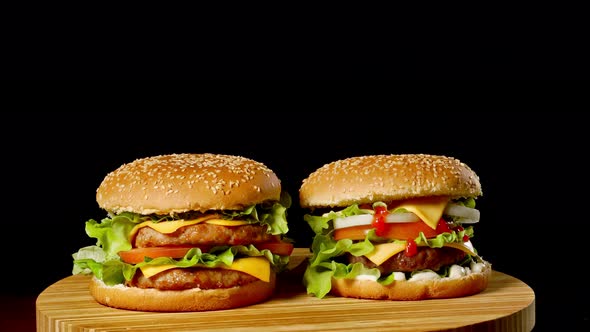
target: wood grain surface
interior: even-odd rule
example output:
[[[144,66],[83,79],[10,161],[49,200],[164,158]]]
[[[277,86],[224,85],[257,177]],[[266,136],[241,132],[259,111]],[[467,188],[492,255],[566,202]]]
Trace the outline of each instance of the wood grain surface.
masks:
[[[38,296],[36,302],[37,331],[235,331],[389,331],[430,331],[434,330],[467,331],[531,331],[535,323],[535,295],[533,290],[523,282],[507,274],[494,271],[488,288],[480,294],[461,298],[418,301],[388,301],[341,298],[329,295],[322,299],[307,295],[301,281],[307,249],[297,248],[294,252],[290,271],[281,274],[275,295],[268,301],[246,307],[218,311],[171,313],[158,313],[123,310],[103,306],[94,301],[88,290],[89,276],[70,276],[51,285]]]

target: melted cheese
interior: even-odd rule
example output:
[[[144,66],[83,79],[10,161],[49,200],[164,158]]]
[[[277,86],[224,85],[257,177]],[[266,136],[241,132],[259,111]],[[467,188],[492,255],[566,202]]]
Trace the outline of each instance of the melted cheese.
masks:
[[[246,221],[232,220],[225,220],[221,219],[218,215],[209,215],[197,219],[189,220],[178,220],[168,221],[156,223],[150,221],[146,221],[136,225],[132,230],[129,235],[131,239],[135,236],[139,229],[143,227],[149,227],[161,233],[165,234],[169,234],[174,232],[178,229],[182,227],[196,224],[204,222],[210,224],[220,225],[225,226],[238,226],[248,224],[250,223]]]
[[[220,268],[224,268],[238,271],[246,273],[251,275],[263,281],[268,282],[270,281],[270,262],[266,258],[262,257],[248,257],[235,260],[231,266],[231,267],[220,266]]]
[[[406,246],[406,241],[402,242],[388,243],[374,245],[375,249],[370,253],[365,256],[372,262],[378,266],[390,258],[394,255],[405,250]],[[451,247],[461,250],[472,256],[477,256],[472,245],[470,241],[460,243],[445,243],[444,246]]]
[[[265,257],[249,257],[237,259],[229,267],[223,264],[216,267],[219,268],[233,270],[243,272],[251,275],[263,281],[268,282],[270,281],[270,274],[271,272],[270,263]],[[140,268],[144,276],[148,278],[167,270],[175,268],[179,268],[178,266],[169,264],[170,265],[150,266],[145,266]]]
[[[477,256],[477,255],[473,246],[471,242],[469,241],[465,241],[467,242],[457,243],[446,243],[444,246],[452,247],[463,251],[472,256]]]
[[[429,197],[425,198],[421,198],[404,201],[398,206],[394,208],[403,208],[415,214],[429,226],[433,229],[436,229],[438,223],[449,200],[449,197]]]
[[[369,260],[378,266],[380,265],[394,255],[406,249],[406,241],[403,242],[387,243],[374,245],[374,249],[370,254],[365,255]]]
[[[140,267],[140,269],[145,277],[149,278],[161,272],[174,268],[176,268],[176,265],[170,264],[169,265],[149,266]]]
[[[249,222],[240,220],[233,220],[215,219],[210,219],[205,221],[205,223],[210,224],[225,226],[239,226],[249,224]]]

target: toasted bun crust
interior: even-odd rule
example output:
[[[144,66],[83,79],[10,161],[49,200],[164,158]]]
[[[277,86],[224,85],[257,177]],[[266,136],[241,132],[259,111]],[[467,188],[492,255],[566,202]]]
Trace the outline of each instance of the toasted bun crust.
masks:
[[[467,165],[456,159],[451,157],[421,154],[403,154],[399,155],[376,155],[353,157],[328,163],[309,175],[303,182],[299,192],[301,207],[306,208],[346,206],[355,203],[361,204],[379,201],[388,201],[431,196],[448,196],[452,198],[467,197],[475,197],[482,194],[481,187],[478,176]]]
[[[274,172],[261,163],[244,157],[206,153],[204,154],[177,154],[163,155],[139,159],[123,165],[107,175],[97,189],[96,200],[101,208],[115,213],[132,212],[143,214],[168,214],[192,211],[223,210],[239,210],[250,205],[269,200],[279,200],[281,191],[281,183]]]
[[[204,311],[228,309],[250,305],[261,302],[271,297],[275,291],[276,279],[276,273],[272,272],[270,282],[256,281],[242,286],[238,286],[226,289],[210,289],[206,290],[194,289],[178,291],[170,290],[146,289],[134,287],[127,287],[122,285],[108,286],[94,276],[90,281],[90,292],[97,302],[107,306],[123,309],[143,311],[173,312]]]
[[[486,289],[490,278],[492,269],[490,264],[487,261],[484,270],[479,273],[472,273],[461,278],[452,279],[447,278],[432,280],[406,281],[395,281],[388,286],[384,286],[375,281],[367,280],[345,279],[338,279],[332,278],[332,283],[331,294],[338,296],[355,298],[389,300],[418,300],[461,297],[476,294]]]

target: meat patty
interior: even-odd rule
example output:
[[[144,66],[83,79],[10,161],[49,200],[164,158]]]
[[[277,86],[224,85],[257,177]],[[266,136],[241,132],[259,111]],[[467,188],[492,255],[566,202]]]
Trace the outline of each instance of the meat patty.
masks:
[[[131,281],[127,282],[127,286],[143,288],[154,288],[162,290],[182,290],[194,288],[207,289],[229,288],[248,284],[259,279],[248,274],[241,272],[232,270],[222,269],[178,268],[161,272],[155,275],[150,278],[146,278],[139,270]]]
[[[135,247],[141,248],[146,247],[171,246],[188,245],[242,245],[253,244],[271,241],[275,236],[266,232],[266,226],[258,225],[225,226],[202,223],[179,228],[175,232],[168,234],[163,234],[149,227],[144,227],[139,230],[135,239]]]
[[[462,261],[465,257],[466,253],[456,248],[446,247],[438,248],[422,247],[418,247],[418,251],[416,255],[409,257],[403,251],[393,256],[379,266],[377,266],[364,256],[355,256],[348,254],[348,259],[350,263],[361,262],[366,266],[372,268],[378,268],[382,274],[387,274],[393,272],[410,272],[418,270],[430,269],[434,271],[437,271],[444,266],[450,265]]]

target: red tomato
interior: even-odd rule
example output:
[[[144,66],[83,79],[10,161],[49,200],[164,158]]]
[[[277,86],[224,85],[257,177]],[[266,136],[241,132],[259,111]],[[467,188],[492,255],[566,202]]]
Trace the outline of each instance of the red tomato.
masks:
[[[422,221],[417,222],[399,223],[385,223],[382,232],[382,237],[393,239],[406,240],[410,238],[416,238],[422,231],[427,238],[434,237],[438,234],[437,232]],[[335,240],[345,239],[360,240],[364,239],[368,231],[374,227],[371,225],[364,225],[362,226],[354,226],[335,230],[333,234]]]
[[[126,251],[122,251],[118,253],[123,261],[130,264],[136,264],[144,261],[144,257],[156,258],[159,257],[182,258],[191,249],[195,247],[191,246],[183,246],[181,247],[160,247],[136,248]],[[264,243],[255,245],[259,250],[266,249],[270,250],[274,254],[287,256],[291,254],[294,248],[293,243],[279,242],[272,242],[268,243]],[[208,251],[211,247],[200,247],[203,252]]]
[[[265,243],[257,244],[254,246],[260,250],[266,249],[270,250],[273,254],[275,254],[283,256],[290,256],[295,246],[291,243],[283,242],[268,242],[270,243]]]
[[[132,264],[136,264],[144,261],[144,257],[148,257],[153,258],[161,257],[182,258],[192,247],[151,247],[147,248],[136,248],[126,251],[122,251],[118,253],[122,260],[127,263]]]

